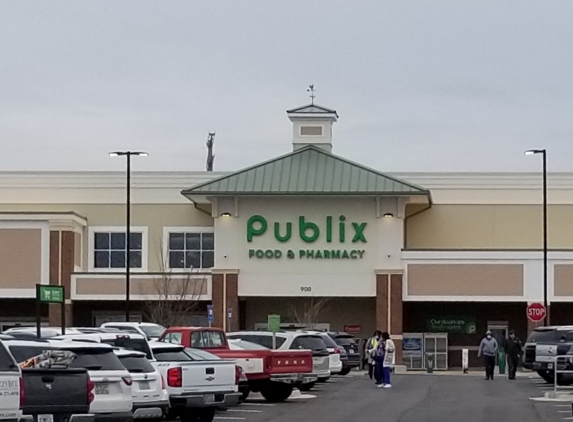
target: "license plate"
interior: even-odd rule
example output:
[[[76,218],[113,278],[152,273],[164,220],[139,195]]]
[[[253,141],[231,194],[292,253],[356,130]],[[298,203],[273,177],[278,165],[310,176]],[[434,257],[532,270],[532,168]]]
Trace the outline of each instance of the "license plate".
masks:
[[[355,350],[354,349],[350,349],[349,352],[351,353],[355,353]]]
[[[54,418],[52,414],[39,414],[37,420],[38,418],[38,422],[53,422],[54,420]]]
[[[208,404],[210,403],[214,403],[215,401],[215,395],[213,394],[208,394],[204,396],[204,403]]]
[[[140,380],[139,385],[140,390],[150,390],[150,382],[148,381],[141,381]]]
[[[95,393],[98,394],[109,394],[109,385],[107,384],[96,384],[95,389]]]

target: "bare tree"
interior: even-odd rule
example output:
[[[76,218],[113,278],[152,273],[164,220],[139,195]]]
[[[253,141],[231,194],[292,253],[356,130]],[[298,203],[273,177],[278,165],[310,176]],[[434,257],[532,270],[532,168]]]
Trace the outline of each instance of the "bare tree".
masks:
[[[160,246],[157,251],[162,273],[153,279],[152,285],[147,287],[145,294],[148,298],[144,304],[144,312],[149,320],[167,327],[179,325],[187,325],[189,316],[196,312],[199,307],[201,297],[207,289],[207,280],[205,275],[198,274],[191,268],[187,268],[182,272],[173,272],[169,267],[168,263],[169,255],[163,255],[162,241],[157,242]]]
[[[296,323],[304,325],[309,328],[314,328],[315,325],[320,322],[319,318],[326,309],[330,299],[326,298],[312,298],[305,300],[302,304],[292,303],[289,307],[288,312],[290,316]]]
[[[167,327],[178,325],[185,325],[188,318],[191,314],[195,313],[199,306],[199,300],[206,287],[207,280],[204,277],[195,275],[191,272],[182,274],[164,273],[159,277],[153,280],[152,291],[145,293],[150,296],[150,300],[145,301],[144,308],[147,316],[149,320]]]

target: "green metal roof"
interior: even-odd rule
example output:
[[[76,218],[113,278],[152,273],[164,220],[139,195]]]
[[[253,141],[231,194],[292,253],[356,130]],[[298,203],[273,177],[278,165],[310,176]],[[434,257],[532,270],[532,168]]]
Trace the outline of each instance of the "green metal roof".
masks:
[[[239,171],[184,190],[182,194],[188,197],[214,195],[371,195],[375,196],[420,195],[430,195],[429,191],[416,185],[397,179],[329,153],[314,146],[307,146],[293,152]]]

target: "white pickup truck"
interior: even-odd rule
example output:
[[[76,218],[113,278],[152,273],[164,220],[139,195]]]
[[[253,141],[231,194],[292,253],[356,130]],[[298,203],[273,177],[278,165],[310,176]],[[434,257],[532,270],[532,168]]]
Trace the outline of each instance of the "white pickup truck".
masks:
[[[169,409],[168,418],[179,416],[182,422],[211,422],[214,418],[216,409],[231,407],[237,405],[242,393],[238,392],[240,372],[234,361],[216,360],[195,360],[185,350],[184,346],[159,342],[149,342],[154,358],[153,364],[164,378],[169,396]]]

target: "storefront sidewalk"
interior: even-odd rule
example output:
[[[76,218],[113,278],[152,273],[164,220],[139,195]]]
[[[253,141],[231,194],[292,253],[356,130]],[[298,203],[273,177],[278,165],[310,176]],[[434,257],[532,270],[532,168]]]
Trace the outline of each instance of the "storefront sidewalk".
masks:
[[[435,371],[430,373],[424,370],[402,371],[396,371],[396,374],[403,375],[411,375],[444,376],[462,376],[483,377],[485,373],[483,369],[473,368],[466,373],[460,370]],[[537,378],[541,379],[534,371],[519,371],[515,374],[517,378]],[[354,376],[356,377],[368,375],[367,371],[361,370],[359,371],[352,371],[346,376]],[[496,372],[495,377],[503,378],[507,378],[507,373],[503,374],[500,374]]]

